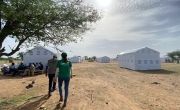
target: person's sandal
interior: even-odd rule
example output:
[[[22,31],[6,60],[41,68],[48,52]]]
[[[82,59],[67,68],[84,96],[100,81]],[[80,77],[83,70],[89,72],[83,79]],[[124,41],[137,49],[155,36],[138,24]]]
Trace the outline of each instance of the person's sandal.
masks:
[[[63,100],[63,98],[61,96],[59,102],[62,102]]]
[[[66,107],[66,103],[64,103],[62,107],[65,108]]]
[[[51,97],[52,96],[51,91],[49,94],[48,92],[48,97]]]

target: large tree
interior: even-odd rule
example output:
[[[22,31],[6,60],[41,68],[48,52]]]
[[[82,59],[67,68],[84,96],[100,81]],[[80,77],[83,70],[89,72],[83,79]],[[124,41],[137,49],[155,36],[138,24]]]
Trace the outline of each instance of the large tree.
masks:
[[[20,50],[20,46],[24,44],[29,45],[35,44],[39,42],[43,42],[47,44],[51,43],[55,45],[62,45],[71,42],[75,42],[80,38],[82,38],[82,34],[86,32],[86,31],[90,29],[90,25],[100,19],[99,12],[98,14],[97,10],[89,6],[82,2],[82,0],[0,0],[0,17],[1,21],[0,30],[0,57],[3,56],[10,56]],[[12,48],[11,52],[7,53],[5,47],[3,47],[3,43],[7,37],[15,38],[14,39],[16,40],[17,44],[14,48]]]

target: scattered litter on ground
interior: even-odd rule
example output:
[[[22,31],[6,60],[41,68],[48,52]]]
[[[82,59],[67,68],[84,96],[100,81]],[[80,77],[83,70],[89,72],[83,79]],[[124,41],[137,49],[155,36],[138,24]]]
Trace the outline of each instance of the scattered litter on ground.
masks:
[[[77,74],[73,74],[72,77],[75,77],[76,75]]]
[[[158,82],[154,82],[150,84],[156,84],[156,85],[161,83]]]
[[[33,84],[28,84],[30,85],[26,86],[26,90],[27,89],[33,88]]]
[[[33,87],[34,83],[35,85],[35,80],[33,80],[30,85],[29,83],[26,87],[26,89],[34,88]]]
[[[35,84],[35,80],[34,81],[33,79],[32,84]]]

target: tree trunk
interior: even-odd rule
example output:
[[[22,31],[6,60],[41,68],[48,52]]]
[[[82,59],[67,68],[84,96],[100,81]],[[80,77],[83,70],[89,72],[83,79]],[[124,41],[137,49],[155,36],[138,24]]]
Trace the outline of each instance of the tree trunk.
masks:
[[[2,26],[1,18],[1,14],[2,16],[1,11],[0,9],[0,33],[1,31],[2,27],[1,24]]]
[[[2,52],[0,53],[0,57],[5,56],[10,56],[14,54],[15,53],[20,50],[20,46],[29,38],[27,37],[23,39],[19,41],[19,42],[15,49],[11,50],[12,51],[8,53]]]
[[[1,53],[3,48],[2,45],[5,39],[9,34],[10,36],[13,29],[14,28],[10,25],[13,24],[9,21],[7,21],[4,27],[3,28],[2,30],[1,28],[0,35],[0,51]]]

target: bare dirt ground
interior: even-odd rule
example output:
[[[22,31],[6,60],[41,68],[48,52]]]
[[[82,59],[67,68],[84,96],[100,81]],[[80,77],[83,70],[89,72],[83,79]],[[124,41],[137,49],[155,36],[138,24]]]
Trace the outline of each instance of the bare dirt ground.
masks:
[[[168,68],[168,70],[154,71],[141,71],[139,72],[121,68],[120,69],[116,63],[105,64],[95,63],[83,63],[79,64],[73,64],[73,72],[76,76],[71,80],[70,85],[69,98],[68,103],[66,108],[62,108],[62,104],[58,102],[59,98],[58,92],[56,90],[53,94],[51,98],[46,98],[48,81],[47,78],[43,75],[32,77],[27,77],[23,78],[19,77],[15,78],[11,77],[6,77],[0,76],[0,109],[5,110],[37,110],[41,109],[52,110],[107,110],[180,110],[180,71],[172,68],[174,66],[170,64],[163,65],[163,68]],[[35,81],[33,88],[28,89],[24,88],[33,81]],[[178,64],[178,68],[180,67]]]

